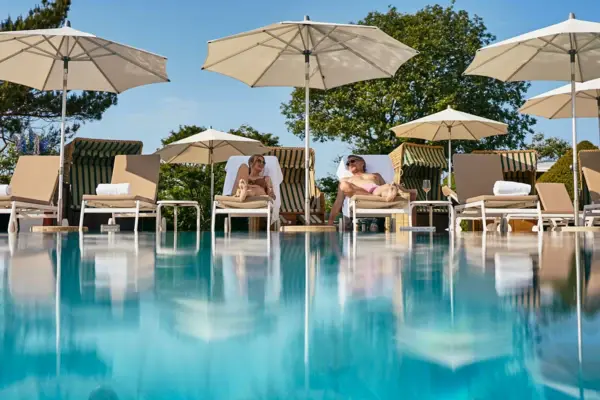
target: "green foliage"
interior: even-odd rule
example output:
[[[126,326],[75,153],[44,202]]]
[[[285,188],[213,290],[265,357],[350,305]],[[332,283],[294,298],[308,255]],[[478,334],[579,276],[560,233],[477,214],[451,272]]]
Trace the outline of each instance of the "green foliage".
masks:
[[[401,67],[393,78],[372,80],[348,85],[327,91],[311,90],[310,117],[312,137],[321,142],[337,139],[352,144],[355,152],[366,154],[388,154],[402,142],[389,129],[394,126],[443,110],[449,105],[459,110],[507,123],[509,127],[508,135],[497,136],[478,141],[466,141],[452,142],[456,152],[469,152],[475,149],[520,148],[535,121],[531,116],[519,114],[517,110],[525,101],[524,96],[530,84],[525,82],[504,82],[484,77],[462,75],[478,49],[496,39],[487,29],[480,17],[469,15],[466,11],[435,5],[426,7],[414,14],[402,14],[393,6],[386,13],[372,12],[358,23],[377,26],[388,34],[421,52]],[[304,89],[299,88],[293,91],[291,100],[281,106],[289,130],[296,135],[304,137]]]
[[[339,184],[338,176],[330,175],[325,177],[318,180],[317,185],[319,189],[324,195],[326,204],[325,204],[327,212],[330,212],[332,206],[336,198]]]
[[[553,137],[546,138],[543,133],[537,133],[532,136],[532,143],[527,148],[537,152],[541,161],[554,161],[558,159],[571,148],[571,144],[564,139]]]
[[[572,200],[573,198],[573,176],[571,167],[572,163],[572,156],[573,154],[571,149],[568,149],[561,158],[557,160],[553,166],[536,181],[543,182],[564,183]],[[598,148],[589,141],[583,141],[578,144],[577,149],[578,152],[582,150],[592,150]]]
[[[208,229],[210,225],[211,211],[210,189],[211,183],[210,165],[161,164],[161,168],[158,195],[160,200],[179,199],[194,200],[198,201],[201,211],[200,221],[202,229]],[[249,126],[243,125],[236,129],[231,129],[229,133],[258,140],[267,146],[279,146],[279,138],[269,133],[261,133]],[[190,126],[180,126],[178,130],[170,132],[169,136],[161,140],[163,146],[204,131],[208,128],[192,125]],[[178,230],[196,230],[195,210],[188,208],[179,209],[178,218]],[[219,193],[223,187],[225,178],[224,163],[214,165],[214,181],[215,193]],[[172,209],[166,209],[164,213],[170,225],[173,221]]]
[[[33,130],[39,136],[48,138],[51,143],[59,142],[54,139],[61,134],[59,124],[61,116],[62,98],[62,92],[42,92],[20,85],[7,82],[1,82],[0,90],[0,176],[5,177],[12,173],[16,159],[16,151],[14,144],[19,136],[24,135]],[[100,120],[104,112],[111,106],[117,104],[117,98],[114,94],[94,92],[69,93],[67,104],[67,120],[66,131],[69,136],[74,135],[83,123],[95,120]],[[44,29],[60,27],[65,21],[71,4],[71,0],[57,0],[53,2],[46,0],[42,0],[40,4],[29,11],[26,16],[20,16],[14,19],[10,17],[0,23],[0,30],[5,31],[31,29]]]

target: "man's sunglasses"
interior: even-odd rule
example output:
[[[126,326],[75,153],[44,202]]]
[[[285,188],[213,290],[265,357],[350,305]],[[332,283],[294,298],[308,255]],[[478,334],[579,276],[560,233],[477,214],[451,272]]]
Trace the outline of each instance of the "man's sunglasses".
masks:
[[[349,167],[350,165],[360,161],[362,160],[356,159],[349,159],[346,163],[346,167]]]

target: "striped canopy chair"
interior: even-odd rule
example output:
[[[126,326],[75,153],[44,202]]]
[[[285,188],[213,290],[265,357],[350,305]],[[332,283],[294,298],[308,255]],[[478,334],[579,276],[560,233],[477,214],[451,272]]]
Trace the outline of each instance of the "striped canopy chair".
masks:
[[[283,182],[280,187],[282,199],[281,200],[280,219],[281,225],[304,223],[305,172],[304,163],[304,148],[284,147],[273,147],[267,154],[272,155],[277,157],[284,176]],[[325,222],[325,205],[324,196],[318,189],[316,185],[314,168],[315,160],[315,154],[313,149],[310,150],[309,174],[309,187],[311,199],[311,224],[320,224]]]
[[[421,201],[426,199],[426,195],[422,188],[423,180],[430,180],[431,184],[431,190],[427,197],[430,200],[444,200],[441,190],[443,183],[441,180],[442,171],[447,169],[447,160],[442,146],[432,146],[405,142],[389,154],[394,166],[395,174],[394,182],[403,184],[408,189],[413,189],[417,190],[417,201]],[[446,208],[439,211],[447,213]]]
[[[76,138],[65,146],[65,160],[64,181],[66,186],[65,191],[65,197],[66,215],[71,225],[77,225],[83,194],[94,194],[98,183],[110,183],[113,171],[114,159],[116,155],[141,155],[143,143],[139,141],[105,140],[82,138]]]
[[[508,181],[519,182],[531,185],[532,189],[532,194],[534,194],[537,177],[536,176],[537,161],[538,155],[535,150],[502,150],[486,151],[482,150],[480,151],[472,151],[476,154],[499,154],[501,157],[504,179]]]

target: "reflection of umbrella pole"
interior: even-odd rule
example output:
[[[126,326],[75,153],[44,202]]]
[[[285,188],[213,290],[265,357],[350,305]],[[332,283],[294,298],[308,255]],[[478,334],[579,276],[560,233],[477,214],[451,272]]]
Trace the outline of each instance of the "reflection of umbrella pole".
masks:
[[[56,348],[56,370],[57,378],[60,374],[61,358],[60,344],[61,334],[60,323],[60,304],[61,298],[60,294],[61,270],[62,237],[58,233],[57,240],[56,254],[57,260],[56,285],[55,290],[55,332],[56,340],[55,344]]]
[[[575,247],[576,269],[577,311],[577,332],[578,354],[578,365],[579,395],[581,399],[584,399],[584,393],[582,381],[583,372],[582,369],[582,365],[583,361],[582,356],[582,294],[581,280],[582,278],[581,271],[581,267],[579,240],[579,234],[575,232]]]
[[[577,143],[576,120],[576,95],[575,72],[575,62],[576,50],[570,50],[571,85],[571,97],[572,119],[572,133],[573,159],[572,163],[573,167],[573,171],[574,193],[573,191],[574,199],[574,224],[577,228],[580,222],[578,217],[579,207],[578,179],[577,160],[578,155],[577,152]]]
[[[309,120],[309,103],[310,89],[309,84],[310,76],[310,52],[308,49],[305,53],[305,221],[306,225],[310,225],[310,204],[309,181],[309,151],[310,143]],[[308,27],[307,29],[307,42],[308,40]],[[304,20],[308,20],[307,15]]]
[[[309,374],[309,312],[310,304],[309,302],[310,296],[310,235],[307,231],[305,235],[305,294],[304,337],[304,355],[305,391],[308,391],[310,387]]]
[[[68,57],[64,57],[63,78],[62,108],[61,119],[60,153],[59,185],[58,190],[58,214],[57,223],[60,227],[62,225],[63,207],[63,187],[64,155],[66,114],[67,93],[68,73]],[[65,37],[67,52],[69,52],[69,36]]]

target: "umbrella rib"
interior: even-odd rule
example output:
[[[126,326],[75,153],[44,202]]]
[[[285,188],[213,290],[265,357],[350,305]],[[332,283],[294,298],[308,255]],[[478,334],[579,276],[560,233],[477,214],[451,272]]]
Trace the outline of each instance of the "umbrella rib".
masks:
[[[473,68],[474,69],[468,73],[472,75],[474,71],[481,68],[490,62],[502,56],[508,52],[522,44],[517,42],[514,46],[510,47],[504,51],[486,60],[479,65]]]
[[[21,39],[25,39],[37,36],[39,35],[33,35],[29,34],[31,35],[21,35],[12,37],[5,39],[0,40],[0,43],[4,43],[12,41],[18,41]]]
[[[590,40],[586,43],[583,45],[578,50],[577,49],[578,53],[584,52],[582,51],[589,45],[598,39],[598,36],[596,35],[591,35],[593,36],[591,40]],[[591,49],[594,50],[596,49]]]
[[[503,133],[498,127],[486,122],[482,121],[476,121],[497,131],[499,131]]]
[[[117,94],[121,93],[122,92],[118,89],[116,87],[110,79],[97,63],[95,59],[90,55],[83,45],[80,44],[80,46],[88,57],[90,58],[90,62],[94,65],[100,74],[102,75]],[[77,40],[75,44],[79,43],[77,37],[76,41]]]
[[[579,73],[580,80],[583,81],[585,80],[583,75],[582,66],[580,60],[579,50],[578,52],[577,50],[576,56],[576,60],[577,66]],[[573,41],[574,40],[576,47],[577,45],[577,39],[574,35]]]
[[[168,164],[172,162],[172,161],[178,157],[185,151],[189,148],[189,145],[184,145],[182,149],[182,150],[172,157],[167,161],[165,162]]]
[[[549,45],[558,49],[562,52],[568,54],[569,50],[562,47],[552,42],[560,35],[556,34],[552,39],[548,41],[542,37],[538,38],[538,39]],[[546,46],[542,47],[545,48]]]
[[[383,45],[389,48],[397,50],[399,49],[397,45],[389,43],[381,42],[367,36],[357,33],[352,32],[351,35],[352,35],[356,36],[353,38],[359,38],[364,39],[373,43],[375,43],[379,45]],[[406,45],[405,44],[403,50],[410,50],[418,54],[419,52],[411,47]],[[344,32],[343,27],[341,31],[341,32],[346,35],[350,35],[350,33]],[[385,35],[385,32],[381,31],[382,30],[376,27],[372,27],[384,33]],[[359,26],[361,25],[356,25]]]
[[[248,47],[227,56],[223,58],[208,65],[203,66],[202,69],[205,69],[210,68],[220,63],[228,60],[239,55],[244,53],[261,45],[267,42],[268,41],[272,40],[272,36],[260,42],[258,42]],[[282,34],[286,34],[293,31],[297,27],[293,25],[292,29],[288,30]]]
[[[435,141],[438,134],[442,126],[442,124],[438,124],[437,128],[431,140],[429,141]]]
[[[44,81],[44,83],[42,87],[42,90],[46,90],[46,86],[48,82],[54,66],[54,62],[53,62],[48,71],[48,73]],[[53,47],[54,47],[56,51],[57,51],[57,54],[61,55],[60,50],[56,48],[53,46],[47,38],[46,36],[43,36],[46,41]],[[63,37],[60,42],[59,48],[62,47],[63,42],[65,38]]]
[[[2,59],[0,59],[0,64],[4,62],[17,56],[18,55],[23,53],[32,48],[34,48],[38,45],[42,43],[44,41],[43,39],[39,41],[33,44],[32,44],[25,48],[17,51],[6,57]]]
[[[291,44],[292,41],[288,42],[285,41],[279,37],[272,34],[273,33],[267,32],[266,33],[274,39],[286,45],[285,48],[290,47],[299,52],[299,53],[303,53],[304,50],[300,49],[297,47]],[[285,32],[288,33],[290,32]]]
[[[340,45],[353,54],[367,63],[380,71],[389,77],[393,77],[393,74],[391,74],[380,67],[356,51],[356,50],[352,49],[345,44],[340,42],[338,42]],[[322,34],[325,34],[321,31],[320,31],[316,26],[312,28],[318,31]],[[335,41],[335,37],[331,39]]]
[[[335,26],[325,35],[315,44],[314,45],[311,51],[311,52],[315,52],[318,46],[334,32],[337,28],[337,26]],[[314,44],[314,41],[313,42]]]
[[[294,41],[300,33],[300,29],[298,29],[298,32],[291,38],[289,42],[286,43],[284,42],[286,46],[280,50],[280,51],[269,64],[262,72],[258,77],[250,86],[253,87],[257,84],[274,64],[279,58],[283,52],[287,49],[288,46],[290,46],[290,43]]]
[[[117,45],[117,44],[108,40],[106,45],[101,45],[96,42],[91,38],[85,38],[94,44],[98,45],[106,50],[115,56],[124,60],[151,74],[165,81],[169,81],[168,77],[165,76],[146,67],[137,62],[130,59],[112,50],[107,47],[108,45],[113,44]]]
[[[309,82],[313,75],[318,72],[321,79],[322,83],[324,89],[328,89],[324,79],[324,75],[322,70],[320,61],[317,53],[314,53],[315,59],[317,64],[317,68],[316,68],[314,73],[309,77]],[[320,43],[329,35],[335,30],[335,26],[333,29],[316,44],[314,44],[315,42],[312,34],[310,30],[308,31],[310,38],[310,39],[313,44],[313,48],[312,52],[314,52],[314,50],[318,45]]]
[[[563,110],[565,106],[569,105],[571,101],[571,100],[570,96],[567,101],[554,113],[548,118],[550,119],[554,119],[554,118],[559,112]]]
[[[357,37],[351,37],[344,40],[336,41],[332,39],[332,44],[318,51],[318,53],[328,53],[342,51],[343,49],[342,50],[338,49],[332,49],[334,46],[351,41]]]
[[[535,53],[524,62],[510,75],[508,77],[505,81],[509,81],[534,59],[539,53],[543,51],[544,47],[545,48],[552,43],[543,40],[541,40],[545,42],[545,45],[540,48],[537,49]],[[559,35],[555,35],[555,36],[552,40],[558,36]]]
[[[467,126],[468,125],[463,124],[463,126],[468,133],[470,134],[473,139],[473,140],[477,141],[478,140],[475,136]]]
[[[35,49],[36,50],[42,53],[43,54],[37,54],[39,55],[46,56],[50,58],[54,59],[58,56],[46,50],[40,48],[36,46]],[[24,41],[20,39],[16,39],[16,41],[27,46],[30,43],[24,42]],[[44,39],[47,39],[45,38],[47,37],[43,36]]]
[[[239,38],[255,35],[261,34],[263,33],[276,31],[289,28],[289,24],[281,24],[281,25],[268,29],[255,30],[232,35],[225,37],[208,41],[209,44],[214,43],[226,41]],[[294,27],[295,29],[295,24]]]

